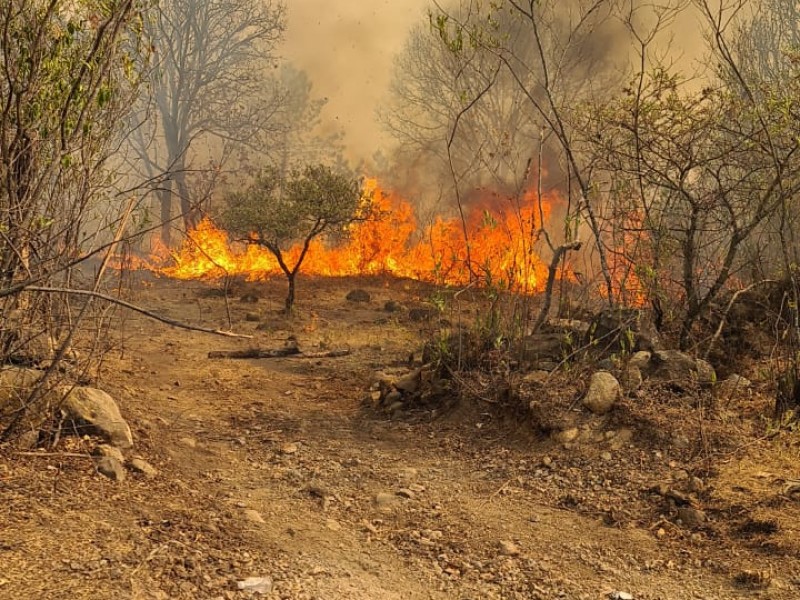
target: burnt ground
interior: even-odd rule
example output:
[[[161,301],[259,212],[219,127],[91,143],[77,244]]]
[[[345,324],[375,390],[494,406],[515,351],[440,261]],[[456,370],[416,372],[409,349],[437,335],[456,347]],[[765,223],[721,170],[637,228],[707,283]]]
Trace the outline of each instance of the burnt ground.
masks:
[[[249,286],[258,302],[240,302],[238,290],[229,303],[234,330],[254,335],[252,342],[180,330],[128,314],[113,334],[97,385],[113,394],[134,431],[136,453],[159,469],[154,479],[131,474],[119,484],[96,473],[89,455],[96,440],[71,437],[52,450],[23,453],[10,445],[0,448],[0,599],[239,599],[255,594],[237,590],[237,582],[253,576],[272,579],[268,599],[600,599],[620,590],[639,600],[800,598],[800,499],[792,486],[800,477],[800,434],[768,430],[769,396],[756,391],[718,403],[711,411],[685,397],[629,397],[610,417],[582,417],[579,439],[564,443],[533,429],[521,415],[501,417],[490,402],[461,402],[445,412],[413,411],[389,416],[371,403],[370,388],[376,371],[402,368],[412,352],[418,357],[428,326],[409,321],[406,312],[388,314],[382,310],[386,299],[417,307],[431,296],[431,289],[401,281],[304,280],[300,282],[298,314],[289,321],[278,315],[284,287],[278,282]],[[207,284],[145,279],[134,286],[133,300],[163,314],[206,327],[227,327],[225,302]],[[304,349],[351,347],[349,357],[315,359],[211,360],[209,350],[279,347],[293,334]],[[679,506],[684,498],[706,518],[690,528],[679,519]],[[345,293],[357,285],[373,295],[366,305],[346,302]],[[569,399],[564,409],[581,412],[580,403]]]

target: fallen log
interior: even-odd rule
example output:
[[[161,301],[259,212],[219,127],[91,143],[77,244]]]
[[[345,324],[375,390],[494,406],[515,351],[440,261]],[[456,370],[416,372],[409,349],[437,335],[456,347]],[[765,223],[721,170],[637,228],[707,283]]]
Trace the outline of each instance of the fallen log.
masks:
[[[302,352],[294,346],[284,348],[264,350],[256,348],[252,349],[229,351],[210,351],[207,358],[214,359],[255,359],[278,358],[284,357],[314,359],[323,358],[334,358],[349,355],[351,350],[347,349],[313,352]]]

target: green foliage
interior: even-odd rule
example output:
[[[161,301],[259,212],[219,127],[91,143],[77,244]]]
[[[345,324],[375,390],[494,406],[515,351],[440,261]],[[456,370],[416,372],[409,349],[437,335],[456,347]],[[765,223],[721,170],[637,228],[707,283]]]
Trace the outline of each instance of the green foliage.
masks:
[[[307,242],[323,233],[334,234],[344,234],[348,224],[370,217],[371,211],[371,199],[363,195],[359,179],[335,171],[324,165],[310,165],[298,170],[292,170],[286,178],[276,167],[265,168],[250,187],[243,192],[232,195],[228,200],[228,208],[224,220],[225,225],[231,232],[265,246],[274,252],[281,252],[290,244],[300,241]]]

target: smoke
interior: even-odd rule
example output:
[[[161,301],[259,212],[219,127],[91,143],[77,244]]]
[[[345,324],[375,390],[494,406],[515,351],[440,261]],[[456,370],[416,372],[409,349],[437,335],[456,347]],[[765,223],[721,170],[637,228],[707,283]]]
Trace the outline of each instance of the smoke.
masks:
[[[289,19],[283,56],[298,68],[306,71],[313,82],[315,96],[329,99],[322,117],[324,127],[344,130],[347,158],[354,164],[370,158],[381,147],[391,143],[377,121],[375,112],[389,86],[394,56],[402,47],[412,26],[423,20],[430,0],[375,0],[368,2],[361,0],[292,0],[289,6]]]

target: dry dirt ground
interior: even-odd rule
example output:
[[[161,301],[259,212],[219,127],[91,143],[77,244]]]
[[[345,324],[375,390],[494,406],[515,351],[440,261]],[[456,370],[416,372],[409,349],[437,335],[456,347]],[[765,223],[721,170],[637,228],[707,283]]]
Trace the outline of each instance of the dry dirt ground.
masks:
[[[97,385],[116,397],[135,434],[135,453],[159,469],[154,479],[131,474],[119,484],[96,473],[89,456],[94,440],[72,438],[53,450],[22,453],[10,445],[0,449],[0,599],[331,599],[597,599],[615,597],[654,600],[800,598],[800,500],[790,486],[800,475],[800,433],[763,437],[765,402],[757,393],[711,415],[701,415],[682,399],[673,399],[670,410],[649,407],[662,436],[646,430],[643,419],[625,425],[615,416],[586,420],[579,439],[566,445],[529,429],[524,418],[498,418],[491,404],[461,403],[440,415],[422,411],[389,416],[370,404],[370,386],[376,371],[402,368],[413,351],[418,358],[425,327],[382,309],[387,299],[415,307],[427,299],[431,291],[402,281],[329,281],[301,280],[298,315],[289,321],[278,315],[283,291],[280,282],[250,286],[259,301],[247,304],[234,295],[229,304],[235,330],[255,335],[255,340],[235,340],[171,328],[142,317],[128,316],[116,333]],[[206,327],[227,327],[224,300],[209,293],[209,284],[144,279],[135,286],[134,300],[163,314]],[[304,349],[351,347],[349,357],[317,359],[211,360],[209,350],[278,347],[292,334]],[[657,486],[690,493],[707,518],[692,530],[677,520],[674,505]],[[723,420],[732,440],[724,450],[707,447],[703,424]],[[270,578],[272,587],[264,594],[237,590],[237,583],[250,577]],[[364,305],[346,302],[345,295],[354,285],[369,290],[373,299]]]

